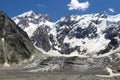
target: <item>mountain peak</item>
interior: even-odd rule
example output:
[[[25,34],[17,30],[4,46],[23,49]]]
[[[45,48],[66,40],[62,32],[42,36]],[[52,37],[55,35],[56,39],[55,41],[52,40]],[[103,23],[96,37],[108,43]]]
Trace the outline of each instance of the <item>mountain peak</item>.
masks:
[[[31,10],[29,11],[28,11],[18,16],[20,17],[29,16],[37,14],[32,10]]]

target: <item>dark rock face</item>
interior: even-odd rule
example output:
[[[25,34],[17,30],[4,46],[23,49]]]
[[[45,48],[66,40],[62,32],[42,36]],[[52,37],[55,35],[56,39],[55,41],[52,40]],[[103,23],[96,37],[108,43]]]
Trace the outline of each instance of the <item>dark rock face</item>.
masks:
[[[119,41],[116,39],[112,39],[104,50],[100,50],[100,52],[98,52],[98,56],[100,54],[104,54],[108,52],[110,52],[110,50],[112,50],[113,48],[113,50],[119,47]]]
[[[113,26],[115,27],[111,27],[105,30],[103,33],[105,33],[105,38],[110,40],[110,41],[104,50],[102,50],[99,52],[97,53],[100,54],[104,54],[108,52],[110,52],[110,50],[114,50],[118,48],[119,48],[120,44],[119,37],[120,39],[120,32],[119,34],[120,30],[120,26],[117,27]]]
[[[51,48],[51,46],[49,42],[49,39],[47,31],[47,26],[42,25],[42,26],[37,29],[33,34],[35,35],[31,37],[31,40],[35,43],[36,41],[36,44],[35,45],[40,48],[44,49],[45,51],[49,51]]]
[[[113,26],[114,27],[109,28],[104,31],[105,34],[106,32],[105,38],[108,39],[113,39],[115,37],[120,37],[120,32],[119,34],[120,30],[120,26],[117,27]]]
[[[84,29],[83,29],[79,27],[77,27],[75,31],[76,31],[76,33],[74,32],[69,33],[69,37],[72,38],[74,36],[79,39],[87,37],[91,39],[92,39],[98,36],[96,32],[97,32],[97,28],[93,26],[89,25],[89,27]],[[91,35],[90,36],[90,34],[91,34]]]
[[[31,58],[30,57],[34,50],[34,48],[28,37],[26,33],[13,22],[5,13],[2,12],[4,11],[0,11],[0,63],[4,63],[6,61],[10,63],[16,62],[16,63],[27,58]]]
[[[64,40],[65,37],[67,36],[71,29],[69,28],[65,28],[63,29],[58,31],[59,33],[57,36],[57,38],[58,42],[62,44]]]

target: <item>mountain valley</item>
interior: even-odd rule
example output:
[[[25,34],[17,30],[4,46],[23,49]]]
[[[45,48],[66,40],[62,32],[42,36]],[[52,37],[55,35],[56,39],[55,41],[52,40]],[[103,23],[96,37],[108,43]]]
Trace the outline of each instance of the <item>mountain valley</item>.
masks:
[[[11,19],[2,11],[0,11],[0,33],[1,31],[0,38],[1,38],[0,43],[1,44],[0,49],[0,63],[4,64],[6,62],[9,64],[18,64],[16,65],[12,65],[0,68],[0,79],[5,80],[119,80],[120,78],[120,23],[120,14],[116,15],[100,14],[99,13],[95,14],[75,15],[71,15],[64,17],[61,18],[55,22],[52,22],[50,16],[47,14],[43,14],[35,13],[33,10],[26,12]]]

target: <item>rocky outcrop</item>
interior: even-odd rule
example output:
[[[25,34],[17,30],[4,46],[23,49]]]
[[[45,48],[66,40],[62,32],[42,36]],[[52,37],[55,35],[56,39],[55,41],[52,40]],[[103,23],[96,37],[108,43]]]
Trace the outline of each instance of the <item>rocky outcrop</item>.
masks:
[[[35,46],[36,46],[43,49],[43,50],[48,51],[51,49],[51,46],[49,42],[49,37],[47,31],[47,26],[41,25],[41,26],[37,28],[35,32],[32,34],[35,35],[31,37],[31,39],[33,42],[34,44],[35,42]]]
[[[33,54],[34,48],[34,47],[31,42],[27,34],[10,19],[4,12],[0,10],[0,63],[8,62],[9,63],[17,63],[22,60],[29,58],[31,58],[29,57]]]

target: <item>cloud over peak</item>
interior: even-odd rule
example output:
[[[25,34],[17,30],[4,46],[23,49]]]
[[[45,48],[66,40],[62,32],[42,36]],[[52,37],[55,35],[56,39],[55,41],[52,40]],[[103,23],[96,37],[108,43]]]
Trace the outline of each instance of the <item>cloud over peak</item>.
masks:
[[[112,8],[109,8],[108,10],[113,13],[116,11]]]
[[[70,4],[66,5],[70,8],[67,9],[72,10],[80,10],[85,11],[88,7],[89,9],[89,5],[90,5],[88,1],[84,2],[80,2],[77,0],[71,0]]]

